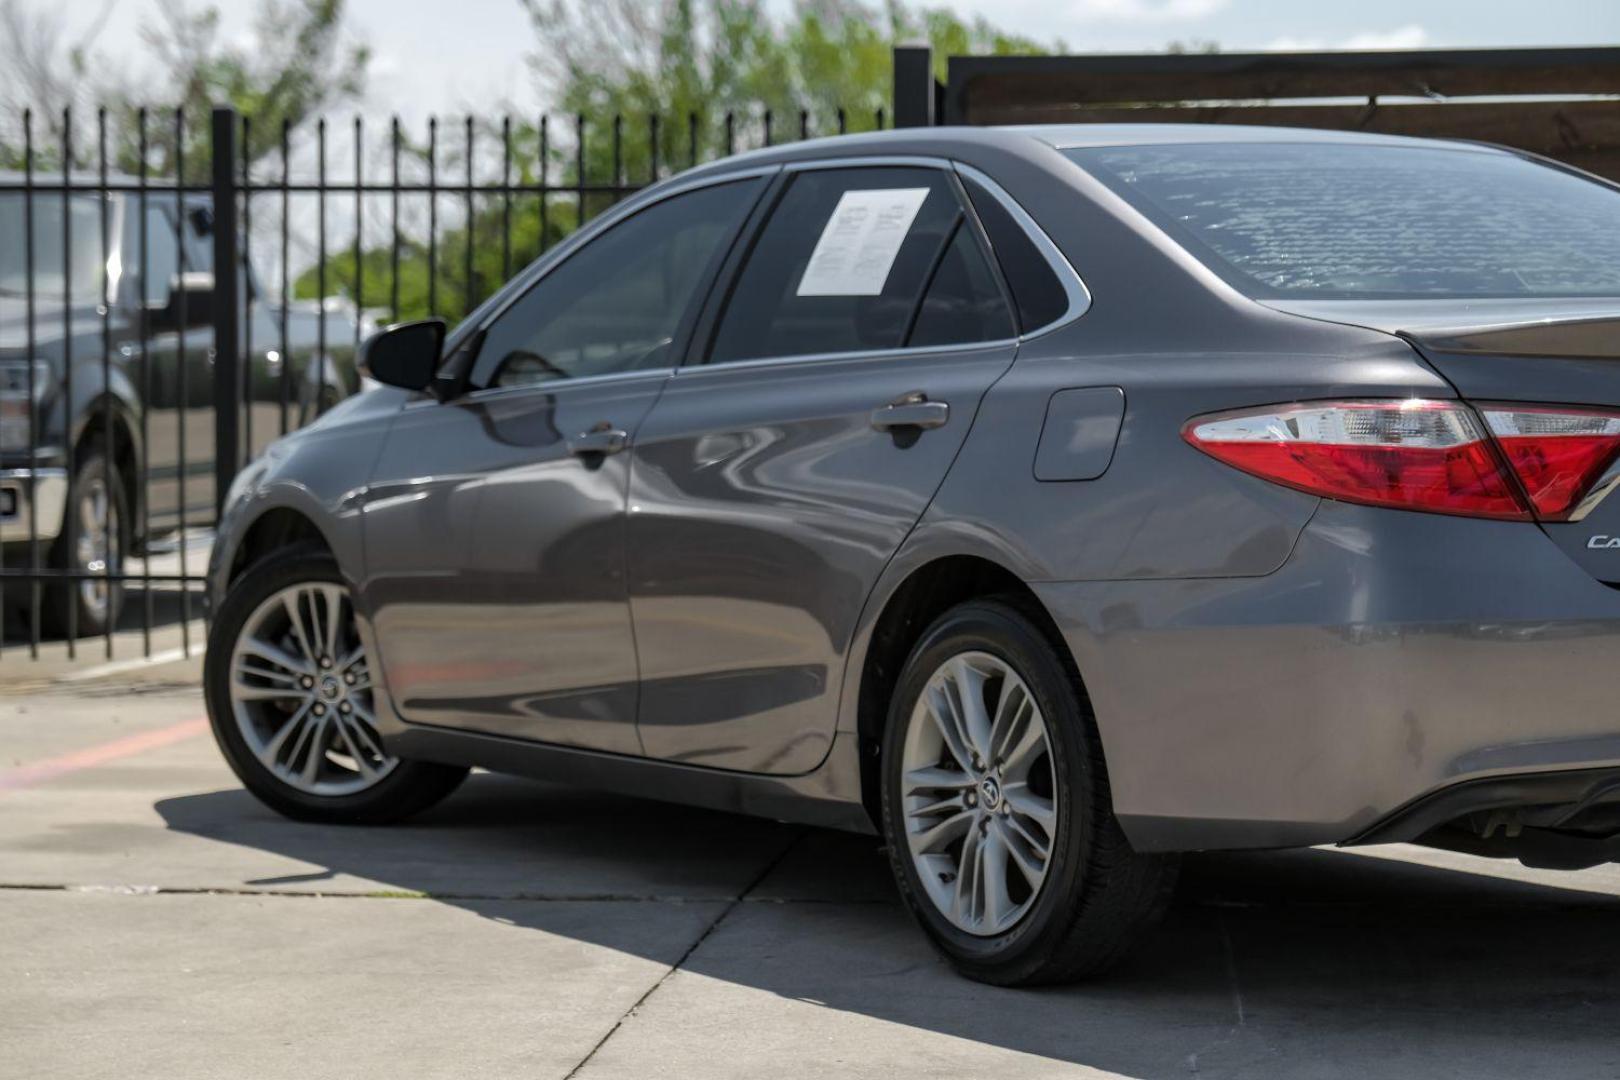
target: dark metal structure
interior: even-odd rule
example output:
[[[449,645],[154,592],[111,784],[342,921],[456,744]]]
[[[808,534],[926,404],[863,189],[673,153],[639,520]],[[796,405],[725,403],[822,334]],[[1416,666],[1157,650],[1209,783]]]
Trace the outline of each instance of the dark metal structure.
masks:
[[[231,109],[215,108],[204,132],[181,110],[138,110],[131,140],[118,140],[107,109],[94,119],[92,144],[69,112],[60,116],[59,137],[41,139],[39,115],[22,117],[21,168],[0,176],[0,196],[21,201],[21,235],[0,235],[0,245],[20,249],[25,272],[4,318],[17,333],[0,348],[1,390],[27,402],[19,446],[0,449],[0,614],[12,609],[0,646],[0,659],[37,655],[50,636],[39,613],[55,590],[90,580],[144,594],[126,610],[125,627],[140,627],[143,653],[151,654],[154,587],[181,590],[183,622],[195,614],[204,586],[202,569],[187,560],[182,543],[177,573],[134,572],[112,560],[94,571],[52,565],[53,532],[37,495],[48,486],[54,499],[87,452],[84,434],[113,429],[114,396],[105,393],[67,425],[65,460],[43,467],[41,430],[56,440],[41,400],[74,400],[126,378],[136,397],[155,379],[198,408],[176,410],[174,419],[143,410],[127,419],[132,448],[161,439],[179,449],[175,477],[154,477],[138,452],[125,466],[133,493],[131,531],[147,543],[169,531],[210,527],[238,469],[270,440],[305,423],[329,404],[319,396],[305,408],[288,358],[307,348],[318,359],[344,351],[353,353],[364,326],[411,315],[410,296],[401,294],[406,262],[426,263],[426,305],[452,317],[470,310],[571,229],[651,182],[702,161],[758,146],[884,126],[887,112],[782,115],[756,109],[709,116],[462,118],[451,139],[430,119],[424,143],[409,138],[396,118],[377,141],[357,117],[352,128],[352,174],[336,178],[328,168],[328,124],[323,118],[301,134],[284,125],[266,154],[262,133]],[[207,340],[183,346],[208,360],[203,367],[181,363],[170,372],[150,357],[155,310],[131,310],[122,323],[119,272],[144,276],[161,244],[174,252],[178,311],[165,315]],[[256,208],[261,222],[277,218],[272,243],[281,266],[308,265],[317,295],[365,305],[373,315],[339,324],[321,309],[302,344],[287,313],[297,302],[287,273],[266,287],[253,274]],[[96,298],[77,305],[49,300],[42,274],[60,271],[65,281],[92,253],[100,269]],[[213,267],[244,266],[244,274],[216,274],[206,317],[180,282],[209,248]],[[173,523],[143,521],[144,496],[154,483],[178,485],[178,518]],[[146,209],[163,201],[175,212],[173,235],[150,233]],[[62,255],[51,267],[35,242],[48,213]],[[200,250],[182,235],[198,210],[210,233]],[[82,200],[100,238],[87,244],[83,223],[66,211]],[[498,270],[478,274],[474,255],[499,245]],[[61,352],[48,372],[33,363],[50,337]],[[63,638],[71,656],[84,632],[70,614]],[[313,224],[294,226],[293,206],[314,204]],[[162,176],[149,164],[165,144],[172,163]],[[112,627],[96,633],[113,656]],[[425,227],[410,224],[409,214],[425,207]],[[196,162],[206,138],[206,178]],[[199,434],[211,435],[213,447],[199,446]]]
[[[1492,142],[1540,154],[1615,180],[1620,176],[1620,47],[1351,52],[949,57],[947,81],[937,84],[920,49],[909,52],[905,66],[896,58],[896,124],[932,115],[937,123],[979,125],[1092,122],[1203,122],[1306,127]]]

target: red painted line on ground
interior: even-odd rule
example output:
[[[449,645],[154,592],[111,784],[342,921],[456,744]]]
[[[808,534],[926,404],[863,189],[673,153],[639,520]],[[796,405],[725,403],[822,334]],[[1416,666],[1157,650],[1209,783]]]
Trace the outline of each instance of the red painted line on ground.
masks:
[[[70,773],[95,767],[201,735],[209,729],[206,718],[196,718],[150,731],[135,734],[103,744],[16,768],[0,772],[0,793],[31,787]]]

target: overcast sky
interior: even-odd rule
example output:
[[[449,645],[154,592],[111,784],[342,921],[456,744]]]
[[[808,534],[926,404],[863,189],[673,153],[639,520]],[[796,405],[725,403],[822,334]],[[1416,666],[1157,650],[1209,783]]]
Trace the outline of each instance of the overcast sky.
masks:
[[[1004,28],[1043,40],[1061,38],[1071,51],[1158,51],[1171,40],[1216,41],[1224,51],[1270,49],[1461,47],[1536,45],[1620,44],[1620,3],[1615,0],[1122,0],[928,0],[924,6],[951,8],[966,16],[984,14]],[[350,20],[358,36],[371,44],[375,57],[365,111],[376,115],[398,110],[407,120],[508,104],[526,111],[541,105],[524,60],[537,41],[518,0],[349,0]],[[87,26],[112,4],[97,45],[113,51],[153,14],[155,0],[49,0],[79,26]],[[258,5],[254,0],[217,0],[228,36],[242,34]],[[792,0],[770,0],[774,10],[787,11]]]

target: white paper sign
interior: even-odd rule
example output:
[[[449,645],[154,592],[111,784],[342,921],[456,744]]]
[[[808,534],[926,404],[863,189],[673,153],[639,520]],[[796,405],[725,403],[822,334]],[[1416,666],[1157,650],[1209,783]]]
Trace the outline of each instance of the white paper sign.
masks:
[[[845,191],[840,199],[815,246],[797,289],[798,296],[880,296],[900,247],[930,190],[926,188]]]

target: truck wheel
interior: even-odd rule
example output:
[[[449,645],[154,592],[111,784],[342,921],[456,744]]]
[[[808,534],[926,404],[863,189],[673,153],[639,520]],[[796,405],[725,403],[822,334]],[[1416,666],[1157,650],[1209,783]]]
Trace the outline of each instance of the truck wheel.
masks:
[[[61,531],[48,553],[51,569],[81,574],[122,574],[130,535],[130,521],[122,473],[101,442],[94,442],[78,454],[68,491]],[[88,578],[55,582],[42,591],[41,626],[52,635],[98,636],[115,626],[126,595],[123,582]]]
[[[1072,663],[1015,603],[980,599],[949,610],[928,629],[909,656],[893,698],[882,753],[882,818],[890,859],[902,897],[934,944],[959,972],[978,981],[1007,986],[1065,982],[1102,972],[1118,961],[1169,900],[1177,865],[1173,857],[1140,855],[1131,849],[1114,817],[1099,735]]]

